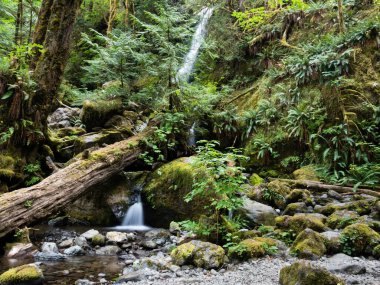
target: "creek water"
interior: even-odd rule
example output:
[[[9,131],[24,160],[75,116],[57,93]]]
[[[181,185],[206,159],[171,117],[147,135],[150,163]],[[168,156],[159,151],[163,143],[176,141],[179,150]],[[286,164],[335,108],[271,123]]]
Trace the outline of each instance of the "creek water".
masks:
[[[119,230],[142,231],[150,230],[149,229],[151,228],[144,224],[144,213],[143,204],[141,198],[141,193],[137,193],[137,197],[136,201],[128,210],[124,218],[121,226],[114,227]]]
[[[207,26],[210,19],[213,13],[214,9],[210,7],[206,7],[201,10],[199,14],[200,20],[196,28],[196,30],[193,36],[191,46],[189,51],[185,57],[182,67],[178,71],[176,77],[177,82],[188,82],[195,63],[197,59],[200,49],[206,35],[207,31]]]

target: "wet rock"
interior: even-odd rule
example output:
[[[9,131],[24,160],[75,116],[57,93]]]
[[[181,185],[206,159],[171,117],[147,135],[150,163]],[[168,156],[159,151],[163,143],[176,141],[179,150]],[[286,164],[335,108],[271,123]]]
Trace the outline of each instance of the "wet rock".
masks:
[[[127,234],[122,232],[118,232],[112,231],[114,232],[107,232],[106,237],[107,243],[112,244],[119,244],[128,241]]]
[[[330,272],[335,273],[343,273],[357,275],[366,273],[366,268],[363,263],[362,263],[347,255],[342,253],[339,253],[327,259],[326,266],[326,267]]]
[[[75,284],[76,285],[92,285],[97,283],[91,281],[87,279],[80,279],[76,281]]]
[[[330,285],[345,284],[344,281],[339,278],[331,273],[327,269],[320,267],[318,267],[309,263],[303,262],[296,262],[289,266],[283,267],[280,271],[279,281],[281,285]]]
[[[68,248],[64,250],[64,254],[71,256],[73,256],[84,255],[85,253],[84,251],[80,246],[76,245],[77,246],[73,246]]]
[[[59,250],[56,243],[50,242],[44,242],[41,247],[41,251],[44,253],[59,253]]]
[[[99,231],[92,229],[90,230],[89,230],[82,234],[81,237],[85,238],[87,240],[92,240],[93,237],[99,234]]]
[[[193,264],[198,267],[202,267],[206,269],[218,268],[222,266],[225,258],[225,254],[223,248],[217,245],[207,242],[194,240],[190,242],[179,246],[171,252],[171,256],[175,264],[180,266],[186,264]]]
[[[118,278],[117,279],[115,284],[121,284],[127,282],[132,281],[132,282],[141,280],[142,278],[142,276],[140,272],[129,272],[131,273],[124,274]]]
[[[320,234],[310,229],[306,229],[300,233],[296,238],[291,248],[291,252],[300,258],[309,259],[316,259],[322,256],[326,253],[325,241],[324,237]]]
[[[245,198],[243,201],[243,205],[242,210],[245,214],[246,217],[255,224],[258,225],[274,225],[275,223],[275,219],[278,215],[276,211],[271,207],[267,205]]]
[[[15,243],[17,244],[13,244],[9,251],[5,255],[9,258],[18,258],[22,257],[31,256],[36,252],[36,249],[32,243]]]
[[[96,254],[99,255],[116,255],[120,253],[121,251],[121,250],[118,246],[112,245],[107,245],[109,246],[102,247],[96,250]]]
[[[74,244],[82,248],[90,248],[85,237],[81,236],[80,237],[76,237],[74,240]]]
[[[42,272],[40,268],[35,264],[29,264],[23,265],[18,267],[12,268],[0,275],[0,284],[3,285],[38,285],[44,283],[44,277]]]
[[[74,239],[70,238],[72,239],[69,239],[65,240],[58,244],[58,247],[61,248],[67,248],[73,246],[74,242]]]
[[[59,253],[51,253],[37,252],[37,253],[33,255],[33,256],[36,261],[58,261],[66,259],[66,258],[63,254]]]

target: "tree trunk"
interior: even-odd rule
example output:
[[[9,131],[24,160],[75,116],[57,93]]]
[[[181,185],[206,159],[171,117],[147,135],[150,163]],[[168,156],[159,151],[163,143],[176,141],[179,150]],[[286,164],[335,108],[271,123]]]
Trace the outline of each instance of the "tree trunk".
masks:
[[[344,33],[346,29],[345,26],[344,18],[343,7],[343,0],[338,0],[338,15],[339,27],[340,33]]]
[[[118,4],[117,0],[109,0],[109,16],[107,24],[107,35],[111,33],[113,28],[113,21],[115,20],[117,13],[117,4]]]
[[[33,42],[39,44],[43,41],[44,52],[37,61],[33,76],[38,84],[38,89],[35,95],[30,102],[31,108],[28,113],[32,115],[32,120],[36,127],[44,131],[46,128],[47,115],[51,112],[56,100],[57,90],[61,82],[65,67],[69,54],[69,50],[71,41],[71,37],[77,14],[79,10],[82,0],[44,0],[46,7],[42,7],[40,15],[42,18],[38,23],[36,29],[36,34]],[[49,4],[51,5],[49,12]]]
[[[18,5],[16,18],[15,27],[15,44],[21,44],[22,26],[23,8],[23,2],[22,0],[18,0]]]
[[[118,173],[137,160],[142,151],[139,143],[151,134],[152,128],[148,128],[147,130],[131,138],[108,146],[91,153],[87,159],[82,158],[66,167],[54,173],[38,184],[31,187],[18,190],[0,195],[0,238],[20,227],[34,223],[60,210],[74,201],[90,187],[106,181],[114,175]]]

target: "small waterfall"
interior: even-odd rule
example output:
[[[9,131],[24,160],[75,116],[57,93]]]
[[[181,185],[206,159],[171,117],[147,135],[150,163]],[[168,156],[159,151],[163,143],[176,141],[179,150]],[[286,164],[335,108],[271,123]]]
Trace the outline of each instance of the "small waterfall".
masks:
[[[150,229],[148,226],[144,225],[144,217],[143,204],[141,200],[141,189],[136,189],[135,192],[135,203],[130,207],[129,208],[124,218],[121,226],[115,227],[118,229],[123,230],[142,231]]]
[[[188,82],[190,75],[192,71],[198,55],[201,45],[202,44],[206,34],[206,29],[208,22],[212,15],[214,8],[206,7],[201,10],[201,11],[198,15],[200,16],[200,20],[197,27],[192,40],[191,47],[188,53],[185,58],[182,66],[177,73],[176,78],[177,82]]]
[[[195,146],[196,144],[196,132],[195,127],[196,129],[196,122],[194,122],[189,130],[188,146],[191,147],[191,146]]]

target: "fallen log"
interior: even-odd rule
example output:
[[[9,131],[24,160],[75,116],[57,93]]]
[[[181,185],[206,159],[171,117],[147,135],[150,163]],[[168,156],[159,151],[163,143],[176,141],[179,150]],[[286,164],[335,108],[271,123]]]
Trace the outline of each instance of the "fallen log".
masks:
[[[361,194],[365,194],[380,198],[380,191],[373,190],[360,188],[355,191],[353,187],[342,186],[338,185],[325,184],[321,182],[308,180],[298,180],[286,179],[270,178],[269,180],[274,181],[272,180],[277,180],[289,183],[293,186],[296,187],[324,191],[333,190],[339,193],[344,193],[342,194],[350,193],[354,194],[357,193]]]
[[[16,229],[36,222],[60,210],[76,199],[86,191],[90,187],[106,181],[114,175],[118,173],[137,160],[142,151],[140,142],[149,136],[152,130],[149,126],[147,130],[126,140],[118,142],[92,152],[87,158],[82,158],[57,171],[38,184],[33,186],[0,195],[0,238]]]

